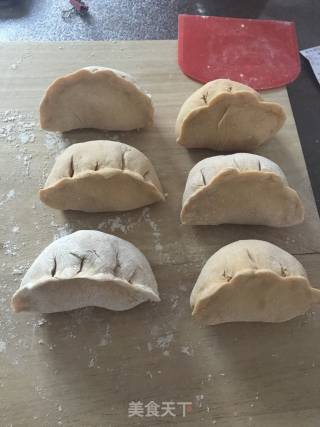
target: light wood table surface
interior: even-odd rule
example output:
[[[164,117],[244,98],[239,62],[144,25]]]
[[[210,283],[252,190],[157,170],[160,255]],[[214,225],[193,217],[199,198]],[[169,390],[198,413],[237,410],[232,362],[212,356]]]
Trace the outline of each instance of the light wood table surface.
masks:
[[[320,425],[320,311],[317,307],[306,315],[282,324],[229,324],[204,328],[191,319],[189,295],[203,264],[220,247],[237,239],[256,238],[272,242],[293,254],[303,263],[314,286],[318,286],[320,253],[320,225],[286,89],[271,91],[264,97],[280,102],[288,112],[287,122],[276,138],[256,152],[277,162],[287,175],[289,182],[300,194],[306,209],[306,218],[304,224],[286,229],[239,226],[199,227],[182,226],[179,221],[182,194],[188,172],[196,162],[215,153],[203,150],[189,152],[174,142],[174,124],[180,105],[199,85],[183,75],[176,65],[176,41],[143,41],[137,42],[97,42],[0,44],[0,263],[1,267],[0,300],[0,426],[109,426],[114,427],[167,425],[202,426],[314,427]],[[45,316],[33,314],[12,314],[9,299],[18,287],[23,274],[38,254],[55,238],[78,229],[95,229],[114,234],[131,242],[141,249],[150,261],[158,281],[162,302],[157,304],[146,303],[132,310],[120,313],[94,308]],[[105,214],[64,213],[50,209],[40,203],[37,195],[58,153],[70,143],[107,138],[118,139],[143,151],[153,162],[167,195],[167,202],[128,213]],[[139,132],[120,132],[76,131],[63,135],[39,131],[38,105],[46,88],[54,78],[87,65],[109,66],[131,73],[152,95],[156,111],[154,128]],[[166,401],[174,401],[176,417],[128,417],[128,403],[139,400],[145,404],[151,401],[161,404]],[[192,402],[192,409],[184,418],[177,402]]]

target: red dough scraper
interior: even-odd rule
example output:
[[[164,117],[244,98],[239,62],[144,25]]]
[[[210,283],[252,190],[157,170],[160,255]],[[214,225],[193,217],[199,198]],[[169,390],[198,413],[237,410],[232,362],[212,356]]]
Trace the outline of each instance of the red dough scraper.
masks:
[[[178,59],[180,67],[185,74],[193,79],[203,83],[220,78],[226,78],[246,84],[257,90],[263,90],[281,87],[295,80],[300,72],[300,61],[294,22],[280,21],[214,17],[216,16],[179,15],[178,44]]]

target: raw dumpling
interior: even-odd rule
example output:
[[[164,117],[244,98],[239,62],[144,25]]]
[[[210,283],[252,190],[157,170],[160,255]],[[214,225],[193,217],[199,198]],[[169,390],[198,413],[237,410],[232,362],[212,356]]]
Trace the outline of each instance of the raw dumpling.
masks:
[[[183,224],[204,225],[217,225],[222,223],[265,225],[277,227],[291,226],[302,222],[304,218],[304,209],[301,201],[296,191],[289,187],[285,175],[277,164],[261,156],[247,153],[239,153],[230,155],[222,155],[204,159],[195,165],[191,170],[188,177],[182,203],[181,220]]]
[[[130,210],[154,203],[164,199],[159,180],[153,166],[147,157],[135,148],[119,142],[111,141],[90,141],[84,143],[80,143],[69,146],[57,159],[43,189],[39,192],[41,201],[53,208],[64,210],[79,210],[89,212],[116,211]]]
[[[193,316],[208,325],[215,325],[220,323],[241,321],[282,322],[303,314],[310,308],[313,303],[320,303],[320,291],[311,287],[305,271],[300,263],[291,255],[273,244],[257,240],[242,240],[230,244],[217,251],[205,264],[192,291],[190,301],[193,312]]]
[[[285,112],[278,103],[265,102],[257,92],[251,88],[240,83],[225,79],[219,79],[207,83],[191,95],[185,102],[181,108],[176,123],[176,132],[177,142],[188,148],[207,148],[218,151],[252,151],[276,134],[285,122]]]
[[[160,301],[157,288],[157,284],[148,261],[140,251],[130,243],[114,236],[97,231],[83,230],[63,237],[50,244],[39,256],[30,267],[23,279],[20,287],[12,297],[12,307],[15,312],[28,311],[46,313],[66,311],[88,306],[95,306],[117,311],[128,310],[145,301]]]
[[[40,106],[40,123],[42,128],[51,131],[65,132],[73,129],[90,128],[124,131],[143,128],[151,125],[153,121],[153,106],[149,95],[140,88],[132,77],[125,73],[113,69],[101,67],[86,67],[56,80],[48,87]]]

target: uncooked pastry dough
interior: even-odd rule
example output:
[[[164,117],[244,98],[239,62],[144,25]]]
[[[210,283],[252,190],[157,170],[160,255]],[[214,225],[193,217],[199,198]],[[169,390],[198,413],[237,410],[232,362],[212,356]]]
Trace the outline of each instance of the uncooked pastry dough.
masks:
[[[276,134],[285,122],[285,112],[279,104],[270,102],[265,102],[259,94],[251,88],[240,83],[225,79],[219,79],[207,83],[191,95],[181,107],[176,124],[176,132],[177,142],[188,148],[207,148],[219,151],[252,151]]]
[[[154,203],[164,199],[159,180],[153,166],[147,157],[135,148],[116,141],[91,141],[80,143],[69,146],[57,159],[43,189],[39,192],[41,201],[53,208],[64,210],[79,210],[89,212],[116,211],[130,210]]]
[[[42,128],[51,131],[58,131],[65,132],[73,129],[90,128],[124,131],[143,128],[151,125],[153,121],[153,106],[149,95],[140,88],[132,77],[122,71],[101,67],[86,67],[70,74],[59,78],[50,85],[45,94],[40,106],[40,123]]]
[[[41,253],[28,270],[23,279],[20,287],[12,297],[12,307],[15,312],[28,311],[46,313],[66,311],[88,306],[95,306],[117,311],[128,310],[145,301],[160,301],[157,284],[150,266],[144,255],[132,244],[117,237],[97,231],[83,230],[63,237],[53,242]]]
[[[261,156],[247,153],[239,153],[230,155],[222,155],[204,159],[195,165],[189,173],[183,198],[183,205],[181,213],[181,221],[186,224],[203,225],[216,225],[225,223],[265,225],[277,227],[291,226],[302,222],[304,217],[304,209],[301,201],[296,191],[288,186],[287,179],[279,166],[270,160]]]
[[[270,243],[257,240],[242,240],[230,244],[217,251],[207,262],[203,268],[192,291],[190,301],[194,317],[206,324],[213,325],[226,322],[249,321],[274,322],[282,322],[303,314],[311,307],[312,303],[320,303],[320,291],[311,287],[304,269],[297,259],[285,251]]]

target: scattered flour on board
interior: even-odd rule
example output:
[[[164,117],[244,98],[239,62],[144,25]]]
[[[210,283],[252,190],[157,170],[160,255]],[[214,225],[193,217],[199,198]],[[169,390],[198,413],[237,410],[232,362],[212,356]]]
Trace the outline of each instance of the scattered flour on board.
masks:
[[[150,212],[150,208],[148,207],[143,208],[141,213],[136,220],[132,220],[132,216],[129,214],[123,214],[120,216],[109,218],[99,223],[97,228],[101,230],[107,228],[109,232],[114,232],[119,230],[123,233],[126,234],[135,228],[135,227],[144,222],[148,224],[152,231],[153,236],[158,239],[160,237],[159,226],[151,219]],[[154,243],[157,244],[158,242]]]
[[[22,144],[32,143],[35,142],[35,135],[29,131],[25,131],[27,132],[20,133],[18,136],[19,139]]]
[[[121,232],[126,234],[130,229],[134,228],[134,227],[138,222],[132,223],[134,222],[128,222],[130,221],[126,218],[122,218],[119,216],[120,217],[111,218],[102,222],[98,225],[98,229],[108,228],[111,232],[115,232],[116,230],[120,230]]]
[[[196,398],[196,402],[199,408],[201,408],[203,403],[202,402],[204,399],[204,395],[202,394],[198,395],[196,395],[195,398]]]
[[[48,320],[43,318],[36,320],[35,325],[33,326],[40,327],[48,323]]]
[[[190,357],[192,357],[194,353],[194,351],[192,347],[188,346],[182,346],[181,349],[181,353],[183,353],[189,356]]]
[[[5,124],[0,128],[0,138],[8,137],[10,132],[14,131],[18,133],[18,135],[22,134],[26,132],[31,132],[36,126],[33,115],[32,113],[24,113],[20,111],[14,110],[8,110],[4,112],[0,112],[0,121]]]
[[[17,59],[15,63],[13,63],[8,67],[12,70],[17,70],[18,66],[18,65],[22,64],[25,59],[31,56],[31,53],[29,52],[25,52],[22,56]]]
[[[179,301],[179,296],[177,295],[172,295],[170,298],[171,303],[172,301],[171,309],[174,309],[172,310],[176,309],[177,306]]]
[[[6,343],[4,341],[0,341],[0,353],[2,353],[6,351]]]
[[[71,141],[62,134],[54,132],[46,132],[44,140],[44,142],[48,150],[57,154],[68,147],[71,143]]]
[[[91,368],[95,367],[95,361],[93,357],[89,360],[88,367]]]
[[[166,331],[161,331],[162,327],[161,329],[158,325],[153,325],[151,328],[150,333],[152,337],[153,342],[147,342],[147,348],[149,352],[153,351],[154,347],[162,350],[164,356],[168,357],[171,353],[168,351],[170,344],[174,341],[174,337],[173,333]]]
[[[16,160],[20,162],[22,167],[19,171],[19,176],[30,176],[30,164],[32,159],[32,155],[29,151],[28,146],[32,144],[36,141],[36,137],[35,130],[38,126],[35,121],[32,113],[25,113],[14,110],[8,110],[4,112],[0,112],[0,142],[2,139],[16,149]]]
[[[104,336],[101,339],[98,345],[101,346],[106,346],[111,343],[112,343],[112,339],[110,330],[110,326],[109,323],[106,327],[106,331]]]
[[[16,267],[12,270],[12,275],[22,275],[24,274],[28,267],[28,265],[20,265]]]
[[[155,246],[155,250],[159,252],[161,252],[163,248],[164,247],[160,244],[162,243],[156,243]]]
[[[166,349],[170,344],[173,340],[173,336],[174,337],[172,333],[170,333],[164,336],[160,336],[162,337],[157,338],[157,346],[162,349]]]
[[[0,201],[0,206],[2,206],[8,202],[14,199],[15,199],[16,195],[16,193],[14,189],[12,189],[5,195],[4,195]]]
[[[19,250],[16,244],[11,242],[10,240],[5,242],[4,243],[3,241],[2,246],[4,250],[4,253],[5,255],[16,256]]]
[[[97,229],[107,232],[114,233],[121,230],[121,233],[126,234],[133,230],[140,225],[143,224],[147,225],[151,230],[146,234],[152,237],[153,241],[153,246],[155,249],[155,254],[160,258],[159,262],[170,262],[170,255],[164,251],[164,247],[161,243],[161,238],[160,227],[158,223],[152,219],[151,214],[152,211],[150,207],[144,207],[138,215],[134,219],[132,213],[124,213],[118,216],[114,216],[106,219],[102,221],[97,225]],[[172,249],[176,249],[174,246]]]
[[[53,221],[49,224],[56,229],[56,232],[54,234],[54,240],[56,240],[62,237],[72,233],[75,231],[69,223],[61,225],[55,224]]]

